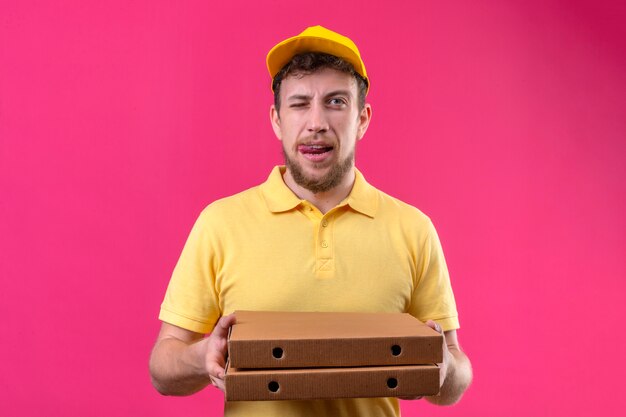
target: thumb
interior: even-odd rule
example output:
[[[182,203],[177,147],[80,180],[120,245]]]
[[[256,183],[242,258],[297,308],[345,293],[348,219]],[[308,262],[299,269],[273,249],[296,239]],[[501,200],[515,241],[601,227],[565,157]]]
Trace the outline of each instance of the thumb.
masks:
[[[213,336],[219,338],[224,339],[228,336],[229,328],[236,323],[235,313],[231,313],[230,315],[224,316],[221,317],[216,324],[211,334]]]
[[[441,326],[439,324],[432,320],[428,320],[425,324],[431,328],[439,333],[443,333]]]

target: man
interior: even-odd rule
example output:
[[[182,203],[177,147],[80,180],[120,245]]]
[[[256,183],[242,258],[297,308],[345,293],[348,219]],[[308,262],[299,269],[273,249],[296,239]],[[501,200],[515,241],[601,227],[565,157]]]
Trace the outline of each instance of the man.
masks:
[[[265,183],[236,195],[214,202],[203,211],[195,224],[174,271],[160,313],[163,324],[151,357],[150,367],[154,385],[164,395],[188,395],[212,384],[223,390],[227,333],[234,320],[231,313],[236,310],[408,312],[445,335],[444,362],[441,367],[441,395],[426,399],[439,405],[457,402],[471,381],[471,365],[458,344],[456,330],[459,326],[455,304],[440,243],[430,220],[418,210],[383,193],[368,184],[354,165],[355,144],[364,136],[372,115],[371,106],[364,101],[370,84],[357,46],[349,39],[317,25],[275,46],[266,57],[276,100],[269,113],[275,134],[282,143],[286,167],[275,167]],[[231,402],[224,404],[226,416],[392,416],[399,415],[398,401],[392,398],[302,401]]]

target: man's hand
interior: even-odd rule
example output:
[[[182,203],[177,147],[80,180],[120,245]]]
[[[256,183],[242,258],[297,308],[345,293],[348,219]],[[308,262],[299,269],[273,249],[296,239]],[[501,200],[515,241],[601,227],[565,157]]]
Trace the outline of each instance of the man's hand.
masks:
[[[463,394],[470,384],[472,379],[472,371],[471,364],[467,356],[462,352],[458,343],[457,335],[455,330],[443,332],[441,326],[434,321],[428,320],[425,324],[440,333],[444,335],[443,346],[443,362],[438,364],[440,371],[440,394],[433,396],[425,397],[427,401],[439,405],[451,405],[459,401]],[[424,398],[422,396],[413,398],[400,398],[407,400]]]
[[[454,359],[451,354],[448,348],[446,337],[444,336],[442,341],[443,347],[443,363],[438,363],[440,371],[440,388],[444,385],[447,374],[448,368],[450,364]],[[444,333],[440,325],[432,320],[428,320],[425,324],[434,330],[443,335]]]
[[[444,334],[443,359],[443,363],[439,364],[440,368],[440,393],[435,396],[426,397],[426,400],[434,404],[441,405],[452,405],[459,401],[471,383],[473,375],[470,360],[461,349],[458,340],[456,330],[452,330],[443,332],[439,324],[429,319],[426,324],[440,333]]]
[[[440,388],[443,386],[446,376],[448,365],[450,361],[450,354],[448,350],[446,341],[444,335],[443,340],[443,363],[438,363],[440,371]],[[428,320],[425,324],[442,335],[443,333],[441,326],[432,320]],[[400,399],[407,400],[415,400],[422,399],[424,396],[418,396],[416,397],[400,397]]]
[[[150,370],[153,384],[158,391],[165,395],[187,395],[197,392],[211,383],[223,391],[224,387],[224,378],[227,349],[227,338],[229,329],[235,322],[235,315],[231,315],[220,318],[213,331],[208,337],[204,338],[202,334],[189,331],[167,323],[163,323],[150,359]]]
[[[233,314],[221,317],[211,334],[203,341],[206,345],[206,350],[205,359],[206,369],[212,384],[224,392],[225,390],[224,383],[225,369],[227,353],[227,339],[230,327],[235,323],[235,317]]]

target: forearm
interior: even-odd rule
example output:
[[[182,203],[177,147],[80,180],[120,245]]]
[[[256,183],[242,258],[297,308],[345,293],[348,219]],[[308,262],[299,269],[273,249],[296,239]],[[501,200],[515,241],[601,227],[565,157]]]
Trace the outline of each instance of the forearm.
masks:
[[[153,386],[163,395],[189,395],[201,390],[211,382],[205,366],[205,361],[202,346],[202,340],[190,344],[174,338],[166,338],[158,342],[153,349],[150,359],[150,370]]]
[[[439,395],[435,396],[426,397],[426,400],[434,404],[441,405],[450,405],[454,404],[460,400],[463,394],[470,385],[473,376],[471,364],[469,358],[460,350],[456,348],[449,348],[450,361],[449,362],[444,383],[441,388]]]

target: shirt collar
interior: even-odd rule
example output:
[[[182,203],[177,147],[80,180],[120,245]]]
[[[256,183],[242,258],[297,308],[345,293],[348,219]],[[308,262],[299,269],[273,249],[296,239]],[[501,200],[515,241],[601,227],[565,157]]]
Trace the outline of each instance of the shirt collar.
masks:
[[[374,218],[377,211],[378,205],[377,190],[367,182],[359,170],[355,168],[355,181],[352,189],[345,201],[351,208],[369,217]]]
[[[271,172],[266,182],[261,185],[261,191],[263,196],[270,211],[274,213],[286,212],[299,206],[303,201],[294,194],[285,184],[282,176],[285,171],[285,166],[275,166]],[[352,190],[348,196],[340,205],[348,205],[354,210],[373,218],[377,212],[378,203],[376,189],[368,183],[358,169],[355,168],[355,181]]]
[[[285,171],[285,166],[275,166],[271,172],[266,182],[261,185],[261,191],[268,207],[271,212],[276,213],[288,211],[296,207],[301,204],[302,200],[297,197],[286,185],[283,180],[282,175]]]

